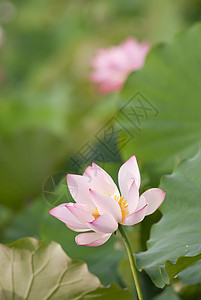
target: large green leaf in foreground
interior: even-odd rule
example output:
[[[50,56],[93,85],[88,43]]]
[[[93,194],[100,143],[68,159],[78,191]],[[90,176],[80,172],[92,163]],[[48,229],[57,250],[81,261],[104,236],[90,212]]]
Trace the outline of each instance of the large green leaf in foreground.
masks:
[[[201,140],[201,120],[200,116],[201,106],[201,86],[200,82],[201,74],[201,24],[198,24],[190,29],[175,36],[175,37],[169,44],[162,44],[154,47],[148,55],[145,65],[142,69],[130,75],[123,91],[121,105],[125,107],[120,110],[119,117],[125,128],[122,133],[121,140],[128,135],[127,130],[133,134],[133,139],[121,150],[126,160],[131,154],[135,154],[140,162],[144,164],[151,176],[152,181],[158,182],[161,174],[166,174],[172,171],[175,164],[185,158],[192,157],[197,151],[197,145]]]
[[[148,250],[136,255],[136,260],[139,270],[144,269],[151,277],[155,285],[162,288],[165,284],[169,284],[170,280],[176,276],[180,272],[200,259],[201,259],[201,173],[201,150],[194,158],[181,162],[175,172],[171,175],[163,177],[161,182],[160,187],[167,192],[165,200],[161,207],[161,211],[163,215],[160,221],[152,227],[150,240],[147,242]],[[197,267],[194,271],[197,272]]]
[[[115,285],[105,289],[100,283],[99,279],[90,273],[89,272],[86,264],[80,261],[70,259],[64,252],[59,244],[53,242],[49,244],[37,240],[32,238],[25,238],[8,246],[1,244],[0,247],[0,300],[11,299],[20,300],[27,299],[31,300],[42,299],[72,300],[89,299],[108,299],[107,296],[111,299],[121,299],[130,300],[129,292],[122,289]]]

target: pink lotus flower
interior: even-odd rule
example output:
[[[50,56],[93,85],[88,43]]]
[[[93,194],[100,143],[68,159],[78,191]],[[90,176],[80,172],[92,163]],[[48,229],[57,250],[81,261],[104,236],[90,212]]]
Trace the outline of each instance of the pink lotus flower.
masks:
[[[118,178],[121,194],[109,174],[94,163],[85,170],[83,176],[70,174],[67,175],[67,183],[70,191],[76,203],[65,203],[58,206],[49,211],[49,213],[65,223],[67,227],[76,232],[88,232],[77,235],[75,239],[78,245],[94,246],[98,246],[105,243],[110,237],[112,233],[118,229],[118,224],[129,225],[133,225],[142,221],[146,215],[152,214],[161,204],[165,197],[166,192],[158,188],[153,188],[146,191],[139,198],[140,176],[138,165],[134,155],[129,160],[122,165],[119,171]]]
[[[90,80],[98,85],[98,89],[100,93],[106,94],[115,91],[121,90],[128,76],[132,71],[140,69],[144,65],[145,59],[147,54],[150,49],[150,45],[146,42],[139,43],[135,38],[129,38],[122,43],[118,46],[114,46],[107,49],[100,49],[97,53],[96,57],[93,59],[91,64],[94,70],[90,75]]]

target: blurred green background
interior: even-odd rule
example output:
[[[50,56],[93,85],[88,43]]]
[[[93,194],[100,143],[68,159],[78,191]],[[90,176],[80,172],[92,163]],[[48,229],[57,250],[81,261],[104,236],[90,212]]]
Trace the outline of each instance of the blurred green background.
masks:
[[[86,165],[94,161],[101,165],[117,180],[117,171],[124,160],[136,152],[133,145],[118,152],[118,144],[114,141],[113,154],[105,148],[97,138],[97,134],[104,125],[114,117],[122,106],[122,101],[128,101],[133,95],[132,87],[123,94],[114,93],[105,96],[99,95],[93,84],[89,82],[90,61],[98,48],[119,44],[128,37],[135,37],[141,41],[146,40],[154,46],[164,42],[168,43],[177,32],[186,29],[201,19],[201,0],[145,0],[123,1],[119,0],[73,1],[62,0],[8,1],[0,0],[0,164],[0,242],[9,243],[25,236],[31,236],[48,241],[56,240],[72,258],[80,258],[88,263],[90,271],[97,275],[105,285],[114,281],[123,286],[128,285],[128,281],[122,273],[125,267],[125,262],[118,266],[118,261],[124,258],[123,245],[118,238],[111,239],[106,245],[93,250],[83,247],[77,247],[73,241],[75,234],[47,213],[51,207],[65,201],[71,200],[66,184],[65,179],[60,183],[67,173],[81,173]],[[153,184],[157,187],[159,176],[171,171],[179,158],[158,172],[157,164],[150,167],[142,163],[143,157],[146,161],[146,145],[144,145],[145,152],[141,149],[139,161],[142,168],[143,190]],[[135,228],[128,229],[135,250],[145,250],[150,228],[161,216],[158,212]],[[147,286],[150,286],[149,295],[157,295],[158,289],[152,286],[149,278],[143,274]],[[73,163],[84,150],[88,151],[88,159],[82,160],[77,166]],[[154,181],[150,175],[155,174]]]

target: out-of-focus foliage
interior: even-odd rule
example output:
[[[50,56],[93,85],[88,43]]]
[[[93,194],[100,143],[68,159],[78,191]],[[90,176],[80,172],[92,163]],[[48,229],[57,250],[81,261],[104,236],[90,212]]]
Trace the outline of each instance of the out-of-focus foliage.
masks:
[[[174,300],[179,300],[179,298],[176,294],[171,287],[166,287],[162,293],[161,293],[157,296],[152,299],[155,300],[171,300],[169,299]]]
[[[123,151],[125,158],[129,157],[131,150],[135,152],[137,157],[144,165],[150,175],[152,184],[158,184],[158,180],[162,174],[168,173],[172,171],[174,165],[178,163],[182,158],[188,157],[194,154],[198,151],[198,145],[201,140],[201,124],[200,117],[201,103],[200,99],[201,91],[200,79],[201,75],[201,71],[200,67],[201,61],[201,25],[199,24],[186,31],[179,34],[169,43],[156,46],[149,54],[144,68],[137,72],[130,75],[124,89],[122,97],[125,108],[123,109],[124,115],[122,119],[127,130],[133,132],[134,138]],[[134,97],[128,104],[128,99],[134,96]],[[125,131],[122,135],[126,135]]]
[[[0,10],[0,21],[3,31],[3,39],[1,47],[1,69],[2,77],[1,88],[0,143],[1,159],[0,178],[2,185],[0,192],[0,202],[15,209],[22,207],[24,203],[40,193],[43,182],[50,173],[60,169],[67,170],[63,166],[71,154],[79,149],[89,136],[93,136],[100,129],[104,122],[112,117],[115,111],[115,102],[118,97],[110,96],[101,99],[89,83],[88,79],[90,59],[97,48],[118,43],[129,36],[135,36],[140,39],[146,39],[151,42],[167,40],[178,30],[187,26],[194,17],[194,13],[199,14],[199,4],[196,0],[192,2],[190,11],[187,1],[183,3],[175,3],[169,0],[161,1],[127,1],[123,4],[119,1],[85,1],[83,6],[83,1],[53,1],[39,0],[29,3],[23,0],[15,2],[1,1]],[[10,189],[10,177],[11,173],[15,180]]]
[[[90,49],[90,43],[86,37],[90,26],[86,20],[85,13],[81,11],[71,2],[63,3],[58,6],[57,2],[38,1],[31,3],[20,1],[16,4],[4,5],[2,9],[14,9],[13,22],[3,25],[4,33],[4,39],[1,51],[2,62],[1,67],[2,71],[1,94],[0,129],[1,136],[0,143],[1,160],[0,177],[2,184],[0,191],[0,202],[15,209],[21,208],[26,201],[30,201],[32,197],[41,192],[43,182],[54,171],[60,169],[65,170],[64,164],[71,154],[77,151],[86,141],[89,135],[94,135],[108,118],[115,112],[114,96],[108,97],[107,106],[101,102],[99,106],[98,98],[88,82],[89,59],[92,54],[88,49]],[[15,179],[10,189],[10,175]]]
[[[178,276],[181,280],[183,282],[186,284],[190,284],[193,285],[197,284],[201,284],[201,260],[188,267],[184,270],[179,273]]]

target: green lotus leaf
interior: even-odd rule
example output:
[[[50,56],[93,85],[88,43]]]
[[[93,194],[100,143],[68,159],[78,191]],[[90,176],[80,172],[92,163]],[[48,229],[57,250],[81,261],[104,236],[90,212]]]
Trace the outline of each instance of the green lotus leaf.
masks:
[[[162,288],[165,284],[169,284],[171,279],[183,270],[201,259],[201,229],[200,225],[201,207],[201,167],[201,150],[194,158],[181,162],[172,175],[164,176],[159,187],[167,192],[165,200],[161,207],[162,217],[160,221],[152,227],[150,239],[147,243],[148,250],[135,255],[136,259],[137,265],[140,270],[144,269],[151,277],[156,286]],[[197,268],[194,269],[197,273]]]
[[[122,107],[119,112],[118,119],[122,124],[122,127],[119,144],[123,139],[125,146],[121,148],[125,160],[129,158],[131,154],[135,154],[139,161],[150,176],[151,180],[151,185],[158,185],[160,176],[166,174],[171,173],[175,165],[184,158],[189,158],[196,154],[199,148],[198,145],[201,140],[201,121],[200,117],[201,105],[201,86],[200,82],[201,74],[201,24],[199,23],[188,30],[178,34],[168,43],[155,46],[149,53],[144,67],[140,70],[131,74],[126,83],[121,96],[120,106]],[[128,133],[132,134],[133,138],[129,141]]]
[[[7,299],[12,299],[19,300],[28,299],[32,300],[39,299],[66,299],[70,300],[81,299],[105,299],[109,296],[112,299],[122,299],[131,300],[131,296],[127,290],[124,290],[114,284],[108,288],[103,287],[97,277],[89,273],[87,266],[84,262],[70,259],[62,249],[60,245],[54,242],[47,244],[43,241],[39,241],[33,238],[24,238],[8,246],[0,244],[0,297],[2,300]]]

